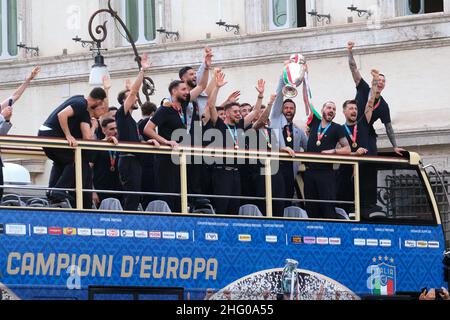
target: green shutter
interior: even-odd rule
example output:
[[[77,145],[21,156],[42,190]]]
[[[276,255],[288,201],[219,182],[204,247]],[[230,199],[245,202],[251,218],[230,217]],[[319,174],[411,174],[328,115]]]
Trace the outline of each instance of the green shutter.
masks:
[[[8,51],[11,56],[16,56],[18,52],[17,43],[18,37],[17,33],[18,29],[17,24],[17,4],[16,0],[8,0],[7,2],[8,14]]]
[[[139,37],[139,11],[138,0],[125,0],[126,6],[126,24],[133,38],[132,40],[136,42]]]
[[[142,0],[144,1],[145,11],[145,37],[147,41],[152,41],[156,38],[155,31],[155,1],[153,0]]]
[[[272,7],[273,15],[273,22],[277,27],[281,27],[286,25],[287,19],[287,1],[289,0],[273,0],[273,9]]]

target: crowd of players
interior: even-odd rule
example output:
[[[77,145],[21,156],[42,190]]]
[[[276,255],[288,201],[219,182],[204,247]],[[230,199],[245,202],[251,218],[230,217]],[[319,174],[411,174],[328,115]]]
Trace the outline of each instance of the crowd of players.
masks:
[[[128,80],[117,98],[119,108],[109,106],[110,79],[104,78],[103,88],[94,88],[87,97],[79,95],[69,98],[54,110],[38,131],[38,137],[66,139],[71,147],[76,147],[79,140],[101,140],[114,144],[125,143],[145,143],[154,149],[164,145],[176,149],[180,144],[195,147],[219,146],[224,149],[274,151],[294,156],[300,152],[360,156],[377,156],[377,135],[373,126],[379,119],[383,122],[395,152],[400,155],[405,151],[398,147],[391,123],[389,106],[381,94],[385,87],[386,77],[377,70],[372,70],[369,83],[362,78],[353,56],[354,43],[348,42],[349,65],[357,90],[356,97],[343,102],[343,107],[346,123],[341,125],[334,122],[337,111],[336,103],[328,100],[319,111],[314,108],[306,81],[303,81],[303,99],[308,119],[306,130],[302,130],[293,122],[298,109],[294,99],[285,99],[283,92],[285,83],[281,77],[275,94],[266,97],[266,82],[262,79],[256,83],[255,104],[239,103],[240,91],[235,91],[221,104],[216,103],[218,94],[227,84],[224,72],[219,68],[213,68],[213,51],[206,47],[204,61],[197,72],[189,66],[180,70],[179,79],[169,84],[169,96],[157,106],[149,101],[141,105],[137,96],[143,83],[145,73],[150,67],[148,56],[144,54],[141,58],[142,67],[134,83]],[[164,200],[173,212],[181,212],[179,165],[172,155],[160,155],[107,151],[83,152],[83,189],[114,190],[121,193],[84,192],[83,202],[86,210],[98,205],[106,198],[118,198],[126,211],[136,211],[141,204],[144,209],[153,200]],[[282,216],[285,208],[297,203],[307,212],[310,218],[336,218],[336,206],[333,201],[353,201],[353,166],[340,166],[339,171],[330,164],[306,163],[301,171],[298,162],[280,161],[272,174],[272,197],[284,200],[273,201],[273,216]],[[265,189],[264,162],[217,161],[213,163],[200,159],[190,159],[192,163],[188,164],[188,188],[190,207],[194,206],[200,198],[193,195],[209,195],[216,212],[220,214],[236,214],[242,204],[255,204],[265,215]],[[44,148],[45,153],[53,162],[48,195],[50,202],[73,201],[74,194],[63,190],[75,188],[75,169],[73,149]],[[363,209],[366,214],[376,210],[376,172],[361,169]],[[137,122],[133,113],[141,108],[143,119]],[[320,200],[324,202],[292,202],[295,199]],[[11,111],[2,103],[2,114]],[[9,118],[0,116],[0,127]],[[35,77],[38,71],[34,70],[27,83]],[[304,182],[299,188],[298,178]],[[307,78],[310,73],[305,63]],[[165,194],[158,197],[149,193]],[[353,208],[348,205],[347,213]]]

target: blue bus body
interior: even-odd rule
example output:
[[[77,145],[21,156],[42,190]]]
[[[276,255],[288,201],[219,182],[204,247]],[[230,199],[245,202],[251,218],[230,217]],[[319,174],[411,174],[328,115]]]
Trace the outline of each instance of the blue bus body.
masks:
[[[152,287],[180,287],[185,289],[185,299],[204,300],[207,289],[213,289],[217,299],[221,298],[225,288],[230,288],[235,298],[260,299],[265,288],[273,299],[281,288],[280,275],[288,258],[298,261],[298,268],[303,274],[313,278],[313,285],[301,285],[300,299],[329,299],[340,298],[357,299],[366,295],[390,295],[402,292],[417,292],[423,287],[438,287],[446,286],[442,264],[442,254],[444,250],[444,237],[441,225],[422,226],[371,224],[351,222],[325,222],[302,220],[282,220],[249,218],[170,215],[142,215],[9,209],[1,209],[0,214],[0,282],[20,299],[87,299],[89,286]]]

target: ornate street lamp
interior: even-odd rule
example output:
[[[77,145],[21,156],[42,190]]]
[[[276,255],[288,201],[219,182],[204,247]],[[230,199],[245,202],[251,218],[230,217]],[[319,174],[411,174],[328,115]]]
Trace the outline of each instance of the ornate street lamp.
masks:
[[[114,20],[117,26],[117,21],[126,33],[126,39],[132,46],[138,68],[141,69],[141,59],[134,40],[126,25],[115,10],[112,7],[111,0],[108,0],[108,9],[101,9],[95,12],[91,17],[89,21],[89,33],[91,38],[97,45],[97,54],[95,58],[95,63],[92,69],[91,75],[93,78],[104,74],[106,67],[103,56],[101,54],[101,43],[105,41],[108,35],[106,26],[108,21],[106,21],[101,25],[95,27],[93,26],[95,17],[103,13],[109,14]],[[142,91],[146,98],[147,103],[150,101],[150,96],[154,94],[155,88],[153,80],[149,77],[145,77],[144,79]],[[143,105],[139,97],[139,103]]]

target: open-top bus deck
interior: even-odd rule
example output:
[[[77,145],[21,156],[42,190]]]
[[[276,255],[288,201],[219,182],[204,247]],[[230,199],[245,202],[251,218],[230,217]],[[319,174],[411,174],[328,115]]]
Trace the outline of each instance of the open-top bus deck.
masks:
[[[173,150],[136,144],[122,144],[116,147],[105,143],[83,141],[75,149],[76,185],[73,191],[76,195],[76,208],[62,208],[27,206],[3,206],[0,210],[0,288],[4,298],[31,299],[182,299],[198,300],[209,299],[257,300],[272,299],[303,299],[351,300],[371,296],[391,296],[419,291],[424,287],[448,287],[442,262],[445,243],[440,214],[427,173],[418,154],[411,153],[405,158],[389,156],[371,157],[331,156],[303,153],[291,158],[284,154],[249,151],[182,148]],[[83,210],[82,193],[94,190],[83,190],[81,164],[84,152],[91,150],[129,152],[160,155],[169,154],[179,160],[181,191],[177,196],[181,204],[182,213]],[[349,204],[353,212],[339,210],[341,219],[312,219],[302,214],[273,218],[271,169],[279,160],[306,163],[332,163],[337,170],[342,165],[352,166],[354,174],[354,195],[351,202],[335,200],[336,207]],[[187,163],[191,157],[257,159],[265,164],[266,196],[258,201],[265,201],[266,216],[233,213],[229,215],[207,214],[189,207],[190,198],[213,198],[221,195],[189,195],[187,185]],[[361,166],[377,172],[377,195],[379,210],[367,216],[361,211]],[[34,153],[43,147],[68,148],[66,141],[19,137],[1,137],[2,148]],[[9,185],[4,188],[18,193],[30,189],[43,194],[45,187]],[[296,199],[299,204],[310,201],[321,203],[321,199]],[[168,173],[160,172],[157,178],[162,180]],[[242,203],[251,200],[242,196]]]

